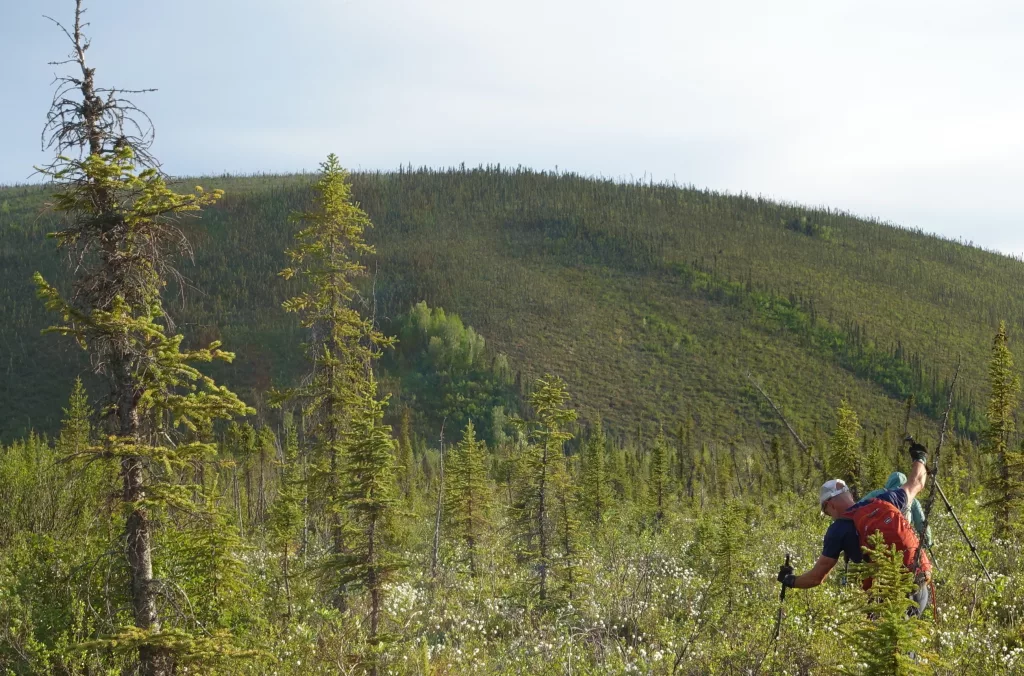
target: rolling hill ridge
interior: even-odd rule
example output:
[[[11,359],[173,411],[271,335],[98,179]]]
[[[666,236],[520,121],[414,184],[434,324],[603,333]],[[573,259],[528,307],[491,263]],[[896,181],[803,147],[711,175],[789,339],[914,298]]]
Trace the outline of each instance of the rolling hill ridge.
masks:
[[[1013,336],[1024,324],[1024,263],[947,240],[834,211],[659,184],[625,184],[572,175],[494,168],[353,174],[354,193],[377,226],[368,235],[378,250],[364,294],[385,326],[420,300],[458,314],[488,340],[489,351],[505,353],[524,382],[549,371],[565,378],[584,419],[600,415],[614,432],[631,435],[690,423],[709,438],[727,441],[779,430],[746,377],[760,379],[801,429],[827,429],[839,399],[849,400],[869,429],[879,432],[897,425],[904,397],[913,392],[924,415],[939,416],[958,353],[963,358],[963,387],[958,391],[954,423],[964,431],[980,430],[987,351],[999,320],[1006,320]],[[181,332],[197,340],[220,339],[239,355],[235,364],[214,373],[246,397],[295,378],[302,367],[300,328],[279,306],[294,291],[277,274],[295,228],[287,216],[309,200],[309,176],[212,177],[195,182],[227,191],[221,203],[187,225],[196,256],[179,267],[191,283],[170,293],[168,308]],[[34,293],[30,275],[37,269],[50,279],[62,280],[60,255],[45,235],[54,225],[43,209],[47,192],[41,187],[0,188],[0,393],[0,437],[9,438],[31,429],[54,431],[75,375],[88,369],[80,354],[64,340],[38,334],[50,321]]]

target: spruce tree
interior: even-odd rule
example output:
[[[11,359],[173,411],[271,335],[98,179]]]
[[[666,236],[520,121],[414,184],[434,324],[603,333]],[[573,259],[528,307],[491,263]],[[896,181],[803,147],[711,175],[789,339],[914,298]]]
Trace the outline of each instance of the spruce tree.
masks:
[[[677,488],[680,499],[685,496],[689,500],[693,500],[698,464],[699,464],[698,451],[693,442],[693,429],[692,422],[688,422],[686,425],[680,424],[677,429],[676,436],[678,444],[678,466],[676,476]]]
[[[286,412],[284,419],[284,441],[280,466],[279,490],[276,498],[271,505],[268,518],[268,541],[272,551],[280,557],[281,572],[281,580],[285,598],[285,621],[290,620],[293,614],[292,593],[291,586],[294,573],[294,564],[292,559],[301,543],[301,534],[304,523],[303,507],[305,487],[299,463],[298,435],[291,412]]]
[[[860,446],[860,425],[855,411],[843,399],[836,411],[838,422],[828,447],[827,470],[831,478],[841,479],[848,485],[855,496],[859,496],[861,492],[859,473],[858,450]]]
[[[349,408],[350,419],[346,434],[344,463],[345,467],[343,501],[352,521],[347,525],[351,535],[348,550],[333,561],[343,584],[352,584],[370,595],[369,640],[371,651],[367,661],[370,673],[377,676],[382,646],[380,634],[386,583],[403,562],[394,553],[392,520],[397,503],[394,461],[394,441],[391,435],[391,427],[383,424],[385,401],[378,397],[377,384],[371,373],[368,378],[360,382]]]
[[[258,454],[257,431],[249,422],[241,424],[236,453],[236,462],[242,465],[243,473],[245,500],[245,522],[239,525],[241,531],[246,532],[245,524],[251,525],[256,523],[256,515],[257,501],[255,494],[253,477],[256,460]]]
[[[256,452],[254,458],[257,470],[256,477],[256,522],[262,525],[266,522],[269,502],[268,472],[271,464],[271,458],[275,458],[277,454],[277,439],[272,429],[265,425],[258,430],[256,440]]]
[[[91,422],[92,412],[84,386],[80,378],[76,378],[69,400],[68,408],[64,409],[65,415],[57,442],[57,450],[66,457],[74,456],[85,451],[91,444],[92,427]]]
[[[746,555],[745,544],[746,529],[741,506],[731,498],[720,508],[719,517],[716,521],[712,550],[717,566],[717,574],[716,583],[727,600],[728,610],[733,610],[741,584],[741,578],[744,573]]]
[[[587,520],[599,527],[603,522],[612,501],[612,489],[607,464],[607,442],[601,421],[598,417],[584,447],[580,487],[580,505]]]
[[[714,490],[719,500],[724,501],[729,500],[732,496],[732,486],[735,481],[735,474],[736,470],[729,453],[720,451],[716,444],[711,447],[711,470],[713,474]]]
[[[710,456],[708,446],[706,441],[702,441],[696,458],[694,476],[695,474],[695,492],[699,492],[699,506],[703,508],[708,494],[709,474],[708,465]]]
[[[189,245],[175,221],[217,201],[221,191],[178,194],[169,188],[148,152],[148,135],[136,136],[131,115],[136,109],[115,90],[100,89],[95,85],[95,69],[86,65],[85,56],[89,43],[83,34],[82,7],[77,1],[74,28],[66,33],[74,44],[70,62],[81,74],[61,78],[44,134],[58,157],[43,172],[57,188],[52,208],[64,218],[63,229],[51,235],[72,262],[73,292],[68,299],[36,272],[35,285],[48,310],[59,313],[63,321],[48,331],[71,337],[89,353],[94,371],[106,379],[109,395],[104,411],[107,427],[103,442],[84,449],[88,457],[111,462],[120,476],[125,513],[124,546],[128,567],[126,576],[133,626],[102,643],[117,650],[137,650],[142,674],[160,676],[174,672],[176,657],[211,648],[205,639],[180,633],[166,626],[158,611],[157,593],[164,584],[154,578],[154,535],[162,513],[170,507],[188,512],[194,508],[178,478],[197,461],[215,454],[213,444],[188,440],[186,436],[220,418],[228,418],[250,411],[232,392],[202,374],[193,364],[234,358],[216,342],[206,347],[182,351],[183,336],[172,334],[160,295],[173,274],[173,257]]]
[[[886,455],[877,436],[871,435],[870,440],[866,433],[863,437],[862,450],[863,461],[861,465],[861,486],[865,491],[880,488],[884,485],[889,474],[886,462]]]
[[[415,465],[412,445],[411,424],[411,411],[410,407],[404,407],[400,419],[400,430],[398,444],[397,470],[399,486],[407,502],[411,502],[414,496],[415,478]]]
[[[365,434],[368,412],[367,392],[371,390],[372,366],[383,348],[394,343],[375,329],[372,318],[363,317],[355,303],[357,294],[356,280],[367,272],[359,257],[375,253],[365,241],[363,232],[373,224],[353,199],[348,176],[333,153],[321,165],[321,175],[315,186],[313,207],[292,217],[302,227],[295,236],[296,245],[286,252],[293,264],[279,273],[286,279],[298,279],[302,290],[283,304],[285,310],[300,315],[302,326],[310,330],[310,339],[304,347],[312,370],[304,385],[284,394],[284,398],[296,398],[303,403],[308,436],[312,438],[310,488],[328,520],[332,561],[325,570],[335,573],[330,597],[336,608],[345,608],[343,577],[338,561],[349,560],[345,538],[345,519],[348,506],[343,497],[347,471],[343,466],[344,448],[356,411],[360,411]]]
[[[477,440],[473,423],[468,422],[461,441],[451,452],[446,463],[445,514],[452,526],[453,533],[464,545],[471,575],[475,577],[478,573],[478,547],[482,536],[488,525],[488,512],[491,495],[486,469],[486,448],[483,442]]]
[[[247,566],[241,555],[245,547],[236,527],[218,504],[221,497],[217,480],[215,477],[207,487],[201,487],[198,491],[197,505],[187,522],[180,526],[169,540],[181,549],[181,560],[183,583],[196,613],[195,620],[209,630],[226,631],[233,624],[234,612],[248,604]]]
[[[1013,356],[1008,347],[1005,323],[1001,322],[993,342],[988,373],[990,390],[990,396],[986,412],[988,425],[984,434],[987,450],[993,457],[993,470],[985,485],[991,495],[989,503],[994,509],[996,537],[1006,537],[1015,527],[1021,506],[1024,502],[1024,456],[1015,445],[1015,414],[1019,406],[1020,380],[1015,370]]]
[[[576,490],[573,484],[569,457],[563,454],[561,458],[555,460],[552,478],[554,501],[553,514],[555,535],[560,556],[554,569],[558,574],[559,590],[563,597],[571,602],[575,599],[577,587],[582,583],[582,568],[580,558],[582,548],[578,513],[579,509]]]
[[[528,443],[521,456],[519,470],[519,488],[515,508],[524,537],[523,557],[536,574],[536,586],[538,597],[542,604],[549,601],[549,578],[557,567],[554,555],[556,546],[556,501],[561,493],[561,475],[565,470],[564,443],[573,437],[565,428],[576,419],[576,411],[568,407],[569,396],[562,379],[548,375],[538,379],[528,401],[534,413],[534,419],[528,422],[517,420],[516,425],[526,430]],[[563,528],[564,534],[571,536],[571,532]]]
[[[948,493],[958,494],[969,490],[967,483],[970,476],[967,464],[967,457],[969,442],[959,435],[954,433],[950,447],[949,455],[943,458],[943,475],[949,477],[949,488],[945,489]]]
[[[659,523],[663,519],[669,488],[668,464],[669,460],[669,453],[666,440],[663,435],[659,434],[654,443],[651,452],[648,479],[648,494],[649,508],[655,523]]]
[[[907,596],[915,590],[913,575],[904,565],[902,552],[896,550],[895,545],[886,546],[882,533],[877,532],[869,537],[867,546],[862,547],[865,554],[865,563],[850,565],[851,572],[860,577],[873,579],[869,591],[857,594],[848,611],[850,622],[844,630],[856,653],[850,657],[854,666],[843,669],[843,673],[860,676],[910,676],[916,674],[932,674],[940,664],[936,655],[927,650],[931,626],[926,619],[910,620],[907,615],[912,603]]]
[[[627,468],[626,451],[620,445],[613,443],[609,451],[609,480],[615,498],[621,502],[627,502],[633,500],[633,487],[630,481]]]

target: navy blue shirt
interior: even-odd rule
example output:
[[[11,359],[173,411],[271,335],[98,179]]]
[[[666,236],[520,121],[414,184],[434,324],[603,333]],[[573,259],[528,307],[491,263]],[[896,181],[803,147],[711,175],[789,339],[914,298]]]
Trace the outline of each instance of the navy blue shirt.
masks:
[[[842,552],[846,560],[859,564],[863,559],[859,537],[852,520],[842,518],[834,520],[825,533],[822,555],[837,560]],[[896,489],[885,491],[874,498],[891,503],[902,512],[907,502],[907,492],[901,487]],[[869,500],[864,500],[855,504],[856,507],[864,504]]]

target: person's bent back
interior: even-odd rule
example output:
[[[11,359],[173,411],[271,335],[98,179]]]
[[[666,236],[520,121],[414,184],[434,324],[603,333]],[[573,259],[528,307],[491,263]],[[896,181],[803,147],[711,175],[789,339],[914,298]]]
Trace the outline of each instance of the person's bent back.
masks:
[[[821,510],[833,520],[824,537],[822,553],[810,570],[800,575],[795,575],[792,566],[781,566],[778,579],[784,586],[798,588],[810,588],[819,585],[836,565],[841,554],[849,561],[858,563],[864,560],[861,547],[867,544],[867,538],[876,531],[882,532],[886,544],[893,544],[904,554],[904,564],[915,573],[915,579],[920,586],[913,596],[921,612],[927,604],[930,563],[924,552],[918,552],[920,544],[915,532],[902,514],[924,487],[926,476],[927,448],[915,442],[909,449],[912,461],[910,475],[903,485],[893,490],[885,490],[876,496],[856,503],[845,482],[840,479],[829,480],[820,488],[819,499]]]

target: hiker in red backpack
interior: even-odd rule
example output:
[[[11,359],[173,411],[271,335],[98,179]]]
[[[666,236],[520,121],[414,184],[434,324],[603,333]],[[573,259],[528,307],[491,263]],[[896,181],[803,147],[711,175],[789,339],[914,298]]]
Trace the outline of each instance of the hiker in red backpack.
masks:
[[[809,588],[819,585],[837,563],[841,552],[848,561],[857,563],[863,560],[861,547],[867,544],[868,537],[880,530],[887,545],[895,544],[897,550],[903,553],[904,565],[913,571],[918,589],[911,597],[917,606],[916,614],[920,616],[929,601],[930,562],[923,550],[918,557],[919,540],[913,528],[903,515],[904,508],[911,503],[924,486],[926,477],[927,448],[914,441],[909,450],[912,461],[910,476],[905,484],[893,490],[887,490],[875,497],[856,502],[845,482],[839,479],[828,480],[820,489],[819,500],[822,512],[834,519],[825,534],[823,550],[812,569],[800,575],[795,575],[792,566],[782,566],[777,579],[786,587]],[[865,579],[865,588],[869,588],[872,582]]]

